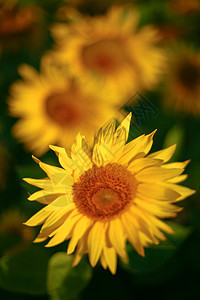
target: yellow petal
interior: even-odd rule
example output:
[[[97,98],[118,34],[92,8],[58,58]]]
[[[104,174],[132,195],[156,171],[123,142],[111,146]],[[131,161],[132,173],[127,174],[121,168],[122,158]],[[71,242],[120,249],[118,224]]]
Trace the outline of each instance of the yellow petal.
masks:
[[[178,193],[179,195],[179,197],[174,201],[180,201],[194,194],[195,192],[196,194],[196,191],[184,186],[179,185],[168,182],[163,182],[162,185],[167,188],[172,189]]]
[[[118,157],[122,152],[126,143],[126,131],[124,127],[121,127],[123,128],[119,128],[121,129],[117,131],[116,132],[114,136],[113,144],[112,148],[112,152],[114,156]]]
[[[169,203],[164,206],[160,206],[160,205],[155,203],[151,203],[147,201],[142,200],[137,198],[138,199],[134,199],[135,204],[144,210],[145,210],[152,214],[161,218],[165,218],[174,217],[176,216],[178,212],[180,212],[183,208],[175,206],[176,205],[170,205]]]
[[[141,222],[139,220],[143,220],[144,222],[143,224],[146,226],[142,227],[141,225],[140,229],[149,239],[151,243],[158,244],[159,242],[157,238],[158,238],[161,240],[166,240],[166,239],[163,233],[158,229],[154,223],[151,218],[152,216],[153,215],[137,206],[133,206],[132,209],[133,213],[138,215],[138,225]],[[142,242],[144,240],[141,240],[141,244]],[[140,234],[139,236],[141,236]]]
[[[80,261],[82,257],[87,251],[87,233],[80,239],[82,240],[79,240],[75,255],[74,254],[74,259],[72,265],[73,267],[77,265]]]
[[[45,241],[48,237],[46,236],[47,237],[43,237],[37,236],[33,242],[34,243],[40,243]]]
[[[137,192],[138,198],[140,194],[146,196],[147,198],[150,194],[151,198],[154,198],[158,200],[163,200],[174,201],[180,197],[180,195],[178,191],[173,188],[173,186],[167,186],[160,183],[162,182],[151,184],[153,183],[149,183],[145,182],[147,183],[141,183],[138,185]]]
[[[103,250],[100,257],[100,262],[103,268],[106,269],[107,269],[107,264]]]
[[[135,205],[131,205],[130,207],[130,211],[132,214],[133,219],[135,219],[138,224],[140,232],[141,231],[146,236],[146,240],[147,240],[152,243],[156,243],[156,240],[153,232],[151,227],[149,225],[143,213],[143,210]]]
[[[49,165],[42,162],[38,159],[33,156],[34,159],[40,166],[45,172],[49,178],[51,178],[56,185],[66,185],[70,186],[73,185],[74,182],[73,177],[70,176],[64,169]]]
[[[60,165],[67,171],[70,173],[68,174],[72,174],[73,169],[77,168],[78,166],[73,160],[69,158],[67,154],[65,149],[64,148],[51,145],[49,147],[57,154],[59,161]]]
[[[174,232],[172,228],[165,223],[159,219],[153,216],[149,216],[150,221],[154,223],[157,227],[169,234],[174,234]]]
[[[141,256],[144,256],[144,249],[139,238],[138,232],[136,227],[135,226],[134,221],[131,217],[131,214],[127,212],[121,215],[121,219],[123,224],[124,229],[128,237],[128,239],[136,250]]]
[[[85,216],[83,216],[75,226],[74,230],[73,231],[72,237],[68,246],[67,254],[69,254],[73,253],[78,242],[82,237],[86,231],[92,224],[92,223],[91,219],[90,219]]]
[[[114,140],[117,138],[115,137],[120,137],[120,135],[122,131],[122,128],[124,132],[125,130],[125,142],[126,144],[129,134],[130,124],[132,116],[132,113],[129,113],[128,115],[121,123],[118,127],[116,131],[114,136]]]
[[[54,230],[63,224],[66,219],[68,214],[73,210],[75,206],[74,203],[72,203],[65,208],[59,209],[61,208],[54,209],[54,210],[50,216],[45,220],[45,222],[42,227],[39,234],[34,242],[39,242],[39,240],[45,237],[47,238]]]
[[[52,175],[56,173],[63,173],[63,174],[67,172],[61,168],[57,168],[59,167],[49,165],[42,162],[37,158],[34,156],[32,156],[36,163],[38,163],[40,166],[42,168],[49,178],[51,178]]]
[[[191,160],[188,160],[184,162],[175,162],[162,165],[163,168],[176,168],[185,169],[188,164],[190,161]]]
[[[163,162],[165,162],[169,161],[173,154],[174,154],[176,147],[176,145],[173,145],[167,148],[153,153],[148,155],[149,158],[154,158],[163,160]]]
[[[69,216],[65,222],[55,231],[55,235],[54,236],[45,247],[51,247],[59,244],[66,240],[71,231],[73,231],[74,226],[79,220],[79,219],[83,216],[76,211],[78,210],[74,210]]]
[[[92,167],[92,163],[90,159],[87,154],[83,151],[83,141],[85,141],[85,137],[80,134],[79,133],[76,137],[75,141],[71,148],[71,156],[73,161],[78,164],[78,165],[80,169],[85,171]]]
[[[104,159],[102,154],[100,148],[99,144],[95,144],[93,150],[93,154],[92,159],[94,163],[98,166],[102,166],[106,165],[104,163]],[[106,164],[106,161],[105,162]]]
[[[164,240],[162,241],[166,240],[166,238],[164,234],[160,231],[157,221],[158,219],[156,217],[152,216],[152,214],[147,212],[142,209],[141,209],[138,207],[141,211],[141,212],[143,215],[145,219],[148,224],[148,227],[151,228],[152,233],[156,236],[155,237],[159,239],[160,240]],[[154,243],[157,244],[158,244],[158,242]],[[163,224],[165,224],[164,222]]]
[[[104,126],[102,129],[102,133],[103,134],[99,135],[99,143],[100,145],[102,141],[103,142],[107,145],[111,147],[112,146],[115,130],[115,125],[116,123],[113,119],[112,121],[107,124],[109,125]]]
[[[163,161],[158,159],[153,159],[145,157],[141,158],[138,158],[130,162],[130,163],[127,168],[130,171],[135,174],[136,173],[143,169],[148,167],[151,166],[157,165],[161,165]]]
[[[168,182],[175,183],[179,183],[187,179],[188,175],[186,174],[182,175],[181,175],[173,178],[169,180],[168,181]]]
[[[164,168],[153,166],[154,167],[149,167],[142,170],[135,175],[135,177],[138,181],[145,182],[150,182],[163,181],[168,180],[181,174],[184,171],[181,169],[172,169]]]
[[[47,191],[41,190],[42,191],[38,191],[34,193],[30,196],[28,198],[29,201],[36,201],[40,203],[47,204],[51,203],[53,201],[58,197],[63,194],[61,193],[59,193]]]
[[[18,69],[18,73],[23,77],[24,77],[24,79],[32,82],[36,79],[38,78],[38,74],[36,70],[32,67],[26,64],[21,64],[23,65],[20,65]]]
[[[115,249],[113,247],[109,248],[105,246],[104,246],[103,250],[104,256],[106,263],[112,274],[115,274],[116,273],[117,263],[117,258]]]
[[[25,225],[30,226],[36,226],[42,224],[53,211],[52,207],[46,206],[34,215],[28,220],[24,223]]]
[[[146,135],[142,135],[135,139],[130,142],[131,143],[126,144],[120,158],[118,158],[118,162],[124,165],[126,165],[132,160],[140,157],[144,157],[150,150],[152,146],[153,142],[153,137],[156,131],[156,130],[151,133],[152,134]]]
[[[44,189],[51,191],[54,189],[54,185],[52,181],[49,179],[37,179],[27,178],[23,178],[24,181],[30,184],[38,187]]]
[[[88,237],[88,244],[89,258],[90,262],[93,267],[96,265],[101,253],[102,249],[105,232],[105,230],[104,223],[98,222],[96,222],[92,227],[89,232]]]
[[[65,207],[69,205],[73,200],[72,198],[72,194],[70,193],[68,194],[62,195],[60,196],[49,204],[50,206],[57,207]]]
[[[125,260],[127,260],[127,257],[125,247],[126,237],[125,233],[123,229],[123,224],[122,226],[121,220],[117,219],[113,219],[115,220],[111,220],[109,224],[108,235],[111,243],[114,247],[119,255]]]

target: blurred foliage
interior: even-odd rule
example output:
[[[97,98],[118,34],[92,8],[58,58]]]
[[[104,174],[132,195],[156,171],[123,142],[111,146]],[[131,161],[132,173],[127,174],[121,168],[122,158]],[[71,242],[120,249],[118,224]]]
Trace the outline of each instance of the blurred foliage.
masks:
[[[119,264],[117,275],[113,276],[98,265],[93,271],[85,259],[75,268],[71,268],[72,257],[65,254],[66,248],[66,243],[51,249],[44,248],[43,243],[39,245],[31,244],[18,234],[11,232],[0,232],[0,299],[40,300],[107,299],[143,299],[150,298],[163,300],[168,299],[195,299],[199,291],[200,253],[200,196],[199,192],[200,172],[200,125],[199,118],[185,113],[179,113],[164,106],[162,100],[162,90],[164,83],[162,82],[156,91],[142,93],[144,97],[156,108],[156,115],[152,110],[147,116],[143,109],[139,107],[140,118],[138,123],[132,123],[130,139],[144,133],[148,133],[158,127],[158,131],[154,139],[153,151],[178,143],[174,159],[178,161],[192,159],[186,171],[189,175],[185,185],[198,190],[195,195],[182,203],[184,210],[171,224],[176,234],[168,236],[166,241],[157,246],[146,249],[146,257],[141,259],[129,245],[130,265]],[[0,213],[18,206],[28,219],[41,205],[34,205],[26,200],[28,193],[33,193],[33,188],[22,182],[23,177],[41,178],[45,175],[33,161],[30,154],[25,151],[23,145],[13,138],[11,131],[12,126],[16,120],[9,116],[6,102],[9,95],[9,85],[19,78],[17,71],[18,66],[22,63],[27,63],[38,69],[41,57],[45,51],[52,48],[53,42],[49,32],[50,27],[57,19],[56,11],[60,7],[68,3],[75,6],[83,13],[88,13],[92,15],[105,12],[112,3],[116,4],[132,3],[140,9],[141,15],[140,25],[151,23],[157,26],[163,33],[164,43],[168,49],[175,43],[186,43],[199,49],[200,45],[199,31],[200,27],[200,9],[183,13],[174,10],[169,1],[150,0],[144,1],[97,1],[19,0],[19,5],[26,6],[32,4],[39,5],[41,14],[36,28],[32,33],[28,32],[13,35],[7,38],[0,36],[1,53],[0,58],[0,199]],[[51,151],[42,157],[47,163],[58,164]],[[134,111],[134,105],[127,105],[126,111]]]
[[[76,267],[72,268],[73,257],[67,255],[63,252],[59,252],[54,255],[50,259],[48,268],[47,287],[50,296],[52,300],[56,300],[75,299],[77,295],[79,295],[81,291],[88,283],[91,278],[92,274],[91,268],[87,262],[83,261]]]

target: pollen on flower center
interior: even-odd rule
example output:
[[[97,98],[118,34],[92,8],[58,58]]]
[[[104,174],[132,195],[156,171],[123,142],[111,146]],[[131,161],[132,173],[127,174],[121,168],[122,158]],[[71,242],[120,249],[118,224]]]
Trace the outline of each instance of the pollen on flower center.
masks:
[[[88,46],[85,46],[82,51],[82,59],[84,64],[88,67],[97,71],[101,73],[111,73],[117,70],[123,66],[126,61],[126,57],[125,53],[121,50],[120,43],[115,40],[101,40]]]
[[[81,117],[81,112],[77,105],[75,105],[73,97],[71,95],[67,95],[67,93],[55,93],[47,97],[45,104],[47,115],[53,120],[57,123],[62,126],[73,126],[77,124]]]
[[[123,166],[115,163],[110,163],[109,165],[103,166],[98,167],[95,165],[90,169],[81,175],[78,182],[75,183],[73,187],[73,199],[79,211],[83,214],[93,219],[98,220],[109,219],[122,212],[134,199],[136,192],[137,182],[133,175]]]

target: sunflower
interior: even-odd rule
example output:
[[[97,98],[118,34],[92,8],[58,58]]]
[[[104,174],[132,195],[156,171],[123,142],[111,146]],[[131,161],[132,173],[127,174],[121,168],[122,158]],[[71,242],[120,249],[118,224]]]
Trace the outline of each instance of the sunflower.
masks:
[[[164,68],[164,52],[156,45],[159,39],[157,30],[151,26],[145,26],[139,29],[137,28],[139,19],[138,12],[130,8],[113,7],[104,15],[92,17],[86,17],[76,13],[72,16],[70,24],[57,24],[51,29],[57,43],[56,49],[54,52],[55,58],[61,63],[68,64],[72,74],[87,83],[90,82],[97,88],[104,88],[109,92],[118,96],[129,96],[136,91],[143,88],[152,89],[157,82]]]
[[[200,5],[199,0],[184,0],[186,1],[178,0],[172,0],[168,2],[171,9],[173,9],[176,13],[181,14],[185,14],[189,13],[198,12],[200,8]]]
[[[196,52],[192,49],[182,47],[177,49],[169,55],[169,65],[167,77],[165,85],[165,90],[166,104],[169,105],[179,111],[183,111],[199,115],[200,113],[200,52]]]
[[[0,37],[6,37],[21,33],[28,31],[34,26],[35,22],[38,18],[38,14],[39,10],[38,7],[34,6],[35,5],[22,6],[20,5],[18,0],[0,0]]]
[[[48,146],[53,143],[69,148],[74,141],[74,137],[81,130],[88,140],[90,141],[94,134],[105,122],[118,113],[116,108],[114,102],[104,101],[100,92],[97,94],[82,86],[76,82],[73,78],[69,78],[67,71],[51,64],[49,59],[45,58],[41,64],[41,72],[39,73],[34,69],[27,65],[23,65],[19,68],[19,72],[24,79],[13,84],[10,89],[9,109],[12,116],[20,118],[14,126],[13,131],[14,136],[24,143],[27,150],[32,151],[38,155],[44,154],[49,148]]]
[[[88,253],[91,265],[94,267],[100,259],[103,268],[109,268],[113,275],[116,271],[117,253],[124,262],[128,262],[126,250],[126,242],[129,241],[140,255],[144,256],[144,248],[150,244],[158,244],[160,240],[166,240],[163,232],[173,233],[172,229],[159,218],[175,217],[181,208],[173,204],[195,193],[190,189],[176,184],[185,180],[186,175],[181,175],[188,162],[163,164],[170,159],[175,149],[175,146],[147,155],[152,145],[154,132],[147,135],[142,135],[126,144],[128,138],[131,115],[129,114],[115,131],[115,120],[100,129],[94,141],[94,145],[91,151],[86,150],[84,136],[78,134],[71,149],[71,157],[68,156],[64,148],[53,146],[49,146],[57,155],[62,168],[57,167],[46,164],[35,158],[35,160],[46,173],[49,178],[41,179],[33,179],[25,178],[24,181],[43,189],[31,195],[28,200],[38,201],[47,205],[25,223],[29,226],[43,225],[35,242],[43,242],[49,237],[51,238],[46,246],[51,247],[70,239],[68,246],[67,254],[73,253],[76,249],[73,266],[77,265],[84,254]]]

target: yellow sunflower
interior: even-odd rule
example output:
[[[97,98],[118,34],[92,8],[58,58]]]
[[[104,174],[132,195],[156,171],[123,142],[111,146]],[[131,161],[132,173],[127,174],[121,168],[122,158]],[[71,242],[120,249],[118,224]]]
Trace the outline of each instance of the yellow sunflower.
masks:
[[[193,190],[176,184],[185,180],[187,175],[181,175],[188,162],[165,164],[171,157],[175,149],[175,146],[147,155],[152,145],[154,132],[148,135],[142,135],[126,144],[128,138],[131,115],[129,114],[115,131],[115,120],[100,129],[95,139],[92,151],[86,151],[84,135],[78,134],[71,149],[71,157],[68,156],[64,148],[53,146],[49,147],[56,152],[62,168],[48,165],[35,158],[35,160],[46,173],[49,178],[41,179],[34,179],[24,178],[25,181],[42,189],[31,195],[28,200],[42,202],[47,205],[25,223],[29,226],[43,225],[35,242],[44,242],[49,236],[51,239],[46,246],[51,247],[70,239],[67,254],[73,253],[76,249],[73,266],[77,265],[84,254],[88,253],[90,262],[93,267],[100,261],[104,269],[109,268],[112,273],[116,273],[117,259],[117,253],[127,263],[126,242],[129,241],[140,255],[144,256],[144,248],[150,244],[158,244],[160,240],[166,240],[163,232],[172,233],[174,231],[159,218],[175,217],[181,208],[173,204],[193,194]]]
[[[92,83],[94,87],[107,89],[107,92],[113,93],[117,96],[129,96],[134,92],[142,88],[152,89],[157,82],[164,68],[164,52],[156,45],[159,39],[157,30],[151,26],[145,26],[139,29],[138,28],[139,15],[137,11],[129,7],[113,7],[104,15],[92,17],[78,15],[78,13],[74,13],[69,24],[57,24],[51,29],[57,43],[56,51],[54,52],[55,58],[62,63],[68,64],[72,74],[87,83]]]
[[[92,139],[93,135],[105,122],[118,113],[114,103],[109,100],[105,97],[105,102],[99,92],[98,94],[92,93],[89,89],[85,88],[76,82],[73,78],[69,78],[66,70],[59,68],[51,63],[45,58],[41,65],[41,72],[39,73],[34,69],[27,65],[23,65],[19,68],[19,72],[24,79],[13,84],[10,89],[9,109],[12,116],[20,118],[14,126],[13,131],[14,136],[24,143],[27,149],[39,155],[44,153],[49,149],[48,145],[54,143],[66,147],[71,147],[75,137],[81,130],[89,141]]]
[[[165,89],[166,105],[170,105],[172,107],[176,110],[180,111],[184,111],[188,113],[192,113],[198,115],[200,114],[200,52],[196,52],[193,50],[182,47],[177,49],[169,55],[169,64],[167,78],[165,84]]]

